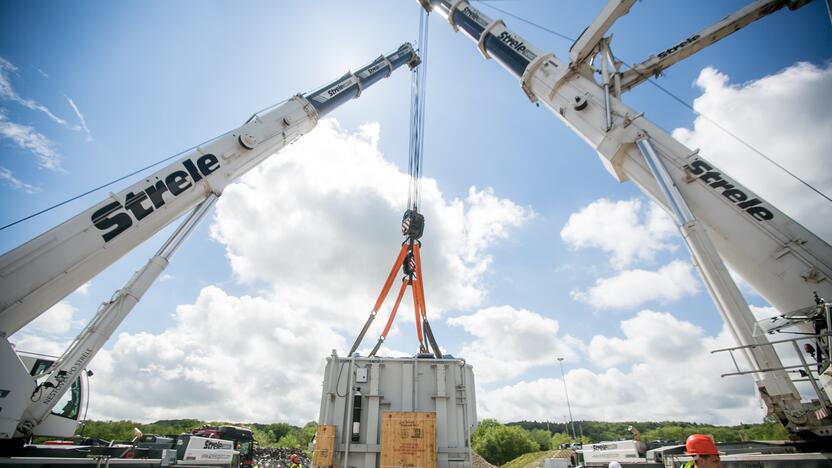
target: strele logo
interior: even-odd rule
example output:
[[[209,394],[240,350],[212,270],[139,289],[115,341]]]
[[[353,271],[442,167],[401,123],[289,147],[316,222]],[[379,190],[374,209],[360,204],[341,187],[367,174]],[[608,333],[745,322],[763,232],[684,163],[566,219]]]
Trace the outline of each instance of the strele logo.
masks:
[[[218,158],[212,154],[207,154],[198,158],[195,164],[191,159],[187,159],[181,163],[185,170],[175,170],[160,180],[146,187],[143,191],[127,193],[123,203],[118,201],[107,204],[93,213],[90,220],[100,231],[108,231],[101,235],[105,242],[112,240],[133,225],[133,219],[140,221],[165,204],[163,195],[166,191],[175,197],[183,193],[203,178],[216,171],[220,166]]]
[[[753,198],[749,199],[749,195],[737,188],[728,181],[723,179],[723,175],[704,161],[698,159],[683,167],[688,169],[692,175],[696,176],[712,188],[721,190],[722,195],[759,221],[765,221],[773,219],[774,215],[769,209],[759,205],[764,202],[757,198]]]
[[[692,43],[700,38],[700,34],[696,34],[686,39],[680,43],[658,54],[658,58],[663,58],[670,54],[674,53]]]
[[[467,5],[463,10],[463,14],[471,19],[478,24],[484,27],[487,25],[482,19],[478,12],[472,9]]]
[[[520,53],[521,53],[527,49],[525,45],[522,41],[515,38],[507,31],[503,31],[498,37],[499,40],[513,49]]]
[[[337,94],[349,85],[351,83],[343,82],[336,86],[336,87],[332,88],[327,91],[327,92],[330,98],[331,97]]]
[[[203,449],[219,449],[230,448],[227,444],[222,441],[216,441],[208,439],[206,439],[204,443],[204,445]]]

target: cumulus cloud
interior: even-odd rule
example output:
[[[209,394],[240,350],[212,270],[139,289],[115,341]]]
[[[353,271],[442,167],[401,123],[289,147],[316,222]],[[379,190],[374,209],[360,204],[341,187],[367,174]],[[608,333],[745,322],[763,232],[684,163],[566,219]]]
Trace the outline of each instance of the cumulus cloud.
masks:
[[[316,417],[319,406],[321,381],[326,357],[334,349],[343,356],[367,315],[401,245],[400,221],[405,203],[408,176],[382,158],[378,148],[379,124],[366,124],[356,132],[344,131],[335,120],[322,120],[316,130],[247,174],[239,183],[228,186],[219,201],[211,229],[212,237],[225,247],[234,275],[243,285],[259,292],[257,296],[233,295],[215,286],[205,287],[193,303],[176,307],[173,326],[160,333],[121,333],[111,348],[96,357],[91,368],[96,371],[91,418],[135,418],[141,420],[182,417],[242,421],[287,421],[300,424]],[[432,179],[422,180],[422,211],[428,220],[422,253],[425,275],[429,317],[436,320],[446,309],[471,307],[481,303],[486,295],[480,282],[490,260],[489,249],[532,216],[532,212],[498,196],[491,190],[472,188],[463,199],[446,200]],[[402,313],[390,336],[412,332],[413,314]],[[416,349],[396,349],[400,343],[388,341],[380,354],[393,356],[412,355]],[[376,320],[361,348],[365,353],[372,347],[384,320]],[[382,318],[393,301],[389,297]]]
[[[74,316],[78,311],[78,309],[65,301],[60,301],[28,324],[21,332],[32,332],[41,334],[56,335],[61,335],[70,331]]]
[[[319,405],[320,385],[326,358],[334,347],[343,353],[346,346],[344,338],[308,309],[299,309],[284,302],[261,297],[233,296],[216,287],[203,288],[194,304],[177,306],[173,326],[159,334],[141,333],[119,335],[111,350],[103,352],[93,360],[94,378],[91,412],[93,418],[134,418],[140,420],[167,418],[199,418],[211,420],[250,421],[288,421],[301,424],[315,417]]]
[[[704,93],[692,103],[696,110],[729,130],[828,196],[832,196],[832,172],[828,171],[828,156],[832,151],[832,113],[832,62],[823,67],[801,62],[778,73],[742,84],[732,84],[728,76],[710,67],[703,69],[695,83]],[[695,121],[692,129],[680,128],[673,131],[673,136],[691,148],[700,148],[703,157],[827,241],[832,241],[832,204],[763,158],[700,115]]]
[[[621,322],[623,337],[594,336],[589,345],[589,357],[599,366],[599,370],[580,368],[569,370],[566,377],[574,419],[609,420],[684,420],[724,424],[742,421],[758,421],[764,416],[751,377],[720,378],[719,374],[733,368],[729,356],[722,354],[710,354],[710,350],[734,344],[725,328],[717,336],[707,336],[701,328],[667,313],[645,310],[630,319]],[[542,378],[531,381],[525,381],[478,393],[481,417],[493,417],[505,421],[525,419],[544,419],[557,420],[567,413],[562,381],[558,378]]]
[[[652,271],[637,269],[623,271],[612,277],[597,279],[595,285],[585,290],[576,290],[571,293],[572,298],[578,301],[586,303],[597,309],[621,309],[637,307],[648,302],[655,301],[666,303],[696,294],[699,290],[699,278],[695,276],[692,265],[686,261],[675,260],[656,271]]]
[[[27,193],[34,194],[39,192],[40,188],[24,182],[14,176],[11,170],[4,167],[0,166],[0,179],[8,186],[16,190],[22,190]]]
[[[246,284],[266,284],[285,300],[317,308],[321,314],[352,327],[366,316],[398,252],[402,239],[399,226],[405,203],[408,176],[383,158],[378,149],[379,124],[366,124],[356,133],[344,132],[335,120],[327,119],[320,122],[314,132],[255,169],[239,183],[228,187],[217,205],[217,215],[211,229],[212,236],[224,245],[235,275]],[[433,179],[423,179],[421,187],[422,204],[420,210],[427,217],[422,252],[429,315],[434,318],[447,309],[465,309],[481,304],[485,294],[479,282],[491,259],[486,248],[506,236],[510,228],[522,225],[532,215],[530,210],[496,196],[492,190],[471,188],[465,199],[445,200]]]
[[[462,346],[460,353],[475,367],[478,383],[486,383],[518,377],[531,368],[536,366],[551,365],[557,355],[573,360],[577,355],[577,351],[585,346],[579,340],[570,336],[558,336],[559,325],[557,321],[524,309],[516,309],[510,306],[484,308],[472,314],[447,319],[448,325],[461,327],[476,339]]]
[[[641,198],[616,201],[603,198],[591,203],[578,212],[571,215],[560,233],[562,240],[572,249],[578,249],[592,247],[601,249],[611,255],[610,262],[617,269],[624,268],[637,261],[652,261],[659,251],[673,251],[678,247],[671,240],[678,232],[673,222],[659,206],[651,202],[647,207]]]
[[[10,337],[10,341],[14,344],[17,350],[54,356],[60,356],[66,350],[71,340],[67,337],[77,324],[75,317],[79,310],[71,304],[65,301],[60,301]]]
[[[7,139],[20,148],[32,152],[36,157],[36,162],[39,167],[55,171],[61,171],[61,157],[55,148],[55,144],[44,135],[36,131],[33,127],[16,123],[9,120],[5,114],[0,109],[0,137]]]
[[[87,296],[89,293],[89,291],[91,284],[90,282],[85,282],[85,283],[78,287],[75,292],[76,293],[83,296]],[[163,277],[164,279],[164,274]]]

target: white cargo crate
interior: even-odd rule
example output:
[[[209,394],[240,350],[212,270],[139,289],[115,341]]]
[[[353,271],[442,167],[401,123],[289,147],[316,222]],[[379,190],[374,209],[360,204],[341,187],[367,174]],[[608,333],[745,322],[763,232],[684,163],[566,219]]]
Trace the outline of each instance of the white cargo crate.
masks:
[[[436,468],[471,468],[470,437],[477,420],[474,378],[471,366],[461,359],[361,357],[339,357],[334,353],[327,359],[318,424],[335,425],[336,429],[332,461],[334,467],[380,468],[382,444],[382,417],[386,412],[422,412],[435,413],[435,451]],[[420,445],[414,443],[414,450],[420,450]]]

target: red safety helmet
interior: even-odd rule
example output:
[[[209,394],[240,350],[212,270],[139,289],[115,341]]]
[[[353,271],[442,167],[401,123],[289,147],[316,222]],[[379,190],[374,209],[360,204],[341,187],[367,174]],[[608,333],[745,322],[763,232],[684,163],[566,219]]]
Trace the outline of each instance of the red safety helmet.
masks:
[[[713,436],[702,434],[691,434],[686,441],[686,453],[693,455],[718,455],[719,453],[712,437]]]
[[[290,456],[290,460],[293,462],[297,463],[298,461],[298,456],[296,454],[292,453]]]

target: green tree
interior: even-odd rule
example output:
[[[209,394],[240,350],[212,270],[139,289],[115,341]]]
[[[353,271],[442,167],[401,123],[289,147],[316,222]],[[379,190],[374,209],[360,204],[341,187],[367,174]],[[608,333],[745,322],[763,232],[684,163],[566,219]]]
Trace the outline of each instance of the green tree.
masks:
[[[534,429],[528,432],[530,437],[538,446],[538,450],[543,451],[552,449],[551,441],[552,435],[549,431],[542,429]]]
[[[472,449],[492,464],[501,465],[521,455],[538,450],[538,444],[532,439],[527,431],[521,427],[517,426],[505,426],[499,425],[494,427],[486,428],[478,439],[472,442]]]
[[[567,444],[572,442],[572,437],[568,434],[558,432],[558,433],[553,434],[550,440],[550,445],[552,449],[559,449],[562,444]]]

